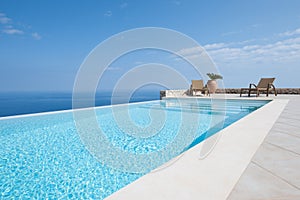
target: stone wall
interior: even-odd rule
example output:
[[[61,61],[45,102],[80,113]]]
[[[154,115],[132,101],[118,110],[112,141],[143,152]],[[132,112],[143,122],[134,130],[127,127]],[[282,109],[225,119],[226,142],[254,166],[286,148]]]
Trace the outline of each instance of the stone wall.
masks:
[[[300,94],[300,88],[279,88],[277,89],[276,89],[278,94]]]
[[[278,94],[300,94],[300,88],[277,88],[276,90]],[[227,89],[217,89],[216,93],[221,93],[234,94],[238,94],[240,93],[240,89],[237,89],[229,88]],[[270,94],[273,94],[274,93],[273,90],[270,90]]]
[[[162,90],[164,91],[160,91],[160,99],[162,99],[162,97],[174,97],[187,96],[189,95],[189,91],[187,90]],[[296,95],[300,95],[300,88],[277,88],[276,90],[278,94],[285,94]],[[226,89],[217,89],[216,93],[220,93],[235,94],[240,94],[240,88],[228,88]],[[270,93],[271,94],[275,93],[271,90]]]

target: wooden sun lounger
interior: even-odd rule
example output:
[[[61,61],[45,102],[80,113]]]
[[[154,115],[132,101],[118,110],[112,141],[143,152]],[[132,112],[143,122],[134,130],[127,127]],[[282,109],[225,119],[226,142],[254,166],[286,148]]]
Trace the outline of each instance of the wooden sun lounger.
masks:
[[[277,92],[275,86],[274,87],[273,83],[275,79],[276,78],[261,78],[258,84],[256,85],[252,83],[250,83],[249,88],[241,88],[240,91],[240,97],[241,97],[243,92],[246,91],[248,91],[248,96],[249,98],[252,91],[256,92],[256,98],[262,92],[266,92],[266,96],[268,96],[271,89],[272,91],[273,89],[275,96],[277,96]]]
[[[208,93],[209,95],[209,91],[208,88],[204,87],[204,85],[203,80],[192,80],[192,83],[190,89],[192,97],[194,94],[194,92],[196,92],[200,91],[202,93],[203,91],[205,95],[206,94]]]

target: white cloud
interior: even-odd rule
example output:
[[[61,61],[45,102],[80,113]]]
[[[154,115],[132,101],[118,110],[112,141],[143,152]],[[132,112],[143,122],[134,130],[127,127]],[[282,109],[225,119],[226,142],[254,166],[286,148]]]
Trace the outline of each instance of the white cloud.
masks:
[[[118,71],[122,69],[119,67],[115,67],[109,66],[109,67],[105,69],[108,71]]]
[[[250,25],[250,28],[258,28],[262,25],[260,24],[254,24]]]
[[[292,38],[261,45],[262,44],[256,44],[248,45],[240,47],[228,47],[208,50],[209,55],[213,58],[215,62],[219,64],[219,65],[227,63],[255,63],[260,62],[264,63],[273,62],[278,62],[295,61],[300,58],[300,37],[296,38]]]
[[[18,29],[11,28],[9,29],[5,29],[1,31],[3,32],[10,35],[17,34],[23,34],[24,32],[23,31]]]
[[[220,35],[224,36],[229,36],[241,33],[243,32],[240,30],[239,31],[235,31],[227,32]]]
[[[296,37],[295,36],[300,29],[298,29],[286,35],[290,38],[281,39],[277,39],[277,41],[270,42],[262,44],[258,44],[258,40],[248,40],[240,42],[228,43],[217,43],[207,44],[203,46],[207,52],[209,54],[216,64],[220,66],[225,65],[237,65],[262,63],[266,64],[275,63],[300,62],[300,36]],[[197,58],[201,56],[201,47],[193,47],[180,50],[178,53],[189,58]],[[178,58],[174,60],[179,60]]]
[[[109,11],[105,12],[104,16],[108,17],[112,16],[112,11]]]
[[[300,34],[300,28],[297,29],[292,31],[287,31],[279,34],[279,36],[291,36],[295,35]]]
[[[198,46],[194,47],[182,49],[179,51],[177,53],[183,56],[190,56],[198,53],[203,51],[203,48],[202,48]]]
[[[36,33],[32,33],[31,35],[34,39],[39,40],[42,38],[39,34],[35,32]]]
[[[212,43],[214,44],[210,44],[204,45],[204,48],[207,50],[221,48],[226,46],[226,44],[224,43]]]
[[[11,19],[7,17],[4,13],[0,13],[0,23],[2,24],[6,24],[10,22],[11,20]]]
[[[126,8],[126,7],[129,5],[125,2],[121,4],[120,7],[122,9]]]
[[[40,40],[41,38],[41,37],[37,32],[31,33],[33,34],[28,33],[27,35],[26,30],[27,32],[30,28],[31,30],[31,26],[25,25],[22,23],[13,23],[13,20],[7,17],[6,14],[2,13],[0,13],[0,24],[5,24],[1,26],[2,30],[0,28],[0,31],[6,34],[11,35],[21,35],[26,34],[26,36],[30,36],[37,40]],[[18,28],[15,28],[16,27]]]
[[[291,31],[281,33],[282,37],[278,37],[280,34],[272,34],[264,38],[258,38],[237,42],[229,42],[209,43],[203,46],[224,77],[224,81],[226,81],[226,87],[231,88],[242,87],[246,86],[249,82],[264,76],[272,76],[277,78],[276,86],[281,87],[297,87],[299,84],[298,75],[300,72],[299,68],[300,64],[300,28]],[[191,47],[193,48],[188,48],[177,51],[187,55],[186,58],[191,59],[195,58],[197,59],[201,58],[201,52],[199,52],[200,47]],[[175,56],[174,61],[179,64],[183,60]],[[207,65],[202,64],[201,67],[205,68]]]

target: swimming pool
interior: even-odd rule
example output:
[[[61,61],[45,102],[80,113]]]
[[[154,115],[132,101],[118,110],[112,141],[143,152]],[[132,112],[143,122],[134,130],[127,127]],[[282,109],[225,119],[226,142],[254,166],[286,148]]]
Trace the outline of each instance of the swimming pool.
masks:
[[[73,112],[57,112],[41,115],[11,118],[4,118],[0,120],[0,199],[9,199],[13,197],[43,199],[73,199],[84,198],[103,199],[118,190],[200,142],[206,138],[269,102],[260,100],[218,100],[202,99],[198,100],[192,99],[168,99],[164,100],[116,106],[99,107],[95,109],[95,115],[99,126],[112,149],[117,149],[125,155],[132,155],[141,156],[140,165],[125,157],[117,156],[110,151],[104,151],[99,155],[88,147],[90,141],[85,139],[85,135],[79,134],[78,127],[74,118]],[[88,135],[93,131],[89,125],[89,118],[83,119]],[[142,162],[148,162],[147,166],[141,170]],[[97,146],[106,146],[97,142]]]

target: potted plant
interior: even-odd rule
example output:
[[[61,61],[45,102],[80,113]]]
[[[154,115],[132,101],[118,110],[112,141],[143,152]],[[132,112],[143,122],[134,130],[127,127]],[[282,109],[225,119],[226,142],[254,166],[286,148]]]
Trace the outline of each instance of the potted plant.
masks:
[[[207,75],[210,79],[209,81],[208,79],[207,86],[207,87],[209,91],[211,94],[215,93],[215,90],[216,92],[218,85],[217,87],[217,83],[216,80],[219,79],[223,79],[223,77],[221,75],[212,73],[207,73]]]

